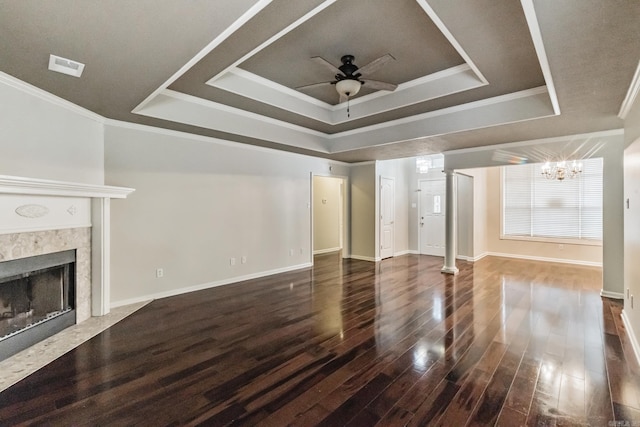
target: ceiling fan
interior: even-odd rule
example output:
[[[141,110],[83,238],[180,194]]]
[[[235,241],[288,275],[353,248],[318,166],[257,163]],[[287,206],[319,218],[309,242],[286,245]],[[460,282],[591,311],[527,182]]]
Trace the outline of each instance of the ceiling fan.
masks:
[[[340,103],[347,101],[358,93],[361,87],[365,84],[370,88],[378,90],[382,90],[393,91],[397,88],[396,84],[388,83],[361,77],[374,73],[390,60],[396,60],[391,54],[385,54],[360,68],[352,62],[356,59],[353,55],[344,55],[341,59],[342,65],[337,67],[321,57],[317,56],[310,59],[330,70],[335,74],[335,80],[331,81],[323,82],[297,87],[296,90],[302,90],[329,85],[335,85],[337,91],[340,97],[339,100]]]

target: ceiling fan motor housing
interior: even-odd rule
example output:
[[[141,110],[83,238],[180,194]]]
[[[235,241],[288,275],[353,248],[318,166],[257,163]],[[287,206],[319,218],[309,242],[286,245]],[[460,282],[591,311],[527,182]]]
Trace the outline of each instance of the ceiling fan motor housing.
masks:
[[[349,79],[353,79],[357,80],[361,75],[360,73],[355,74],[358,69],[356,65],[352,63],[355,59],[353,55],[345,55],[341,57],[342,66],[338,67],[343,74],[344,75],[336,74],[336,80],[342,80],[346,78]]]

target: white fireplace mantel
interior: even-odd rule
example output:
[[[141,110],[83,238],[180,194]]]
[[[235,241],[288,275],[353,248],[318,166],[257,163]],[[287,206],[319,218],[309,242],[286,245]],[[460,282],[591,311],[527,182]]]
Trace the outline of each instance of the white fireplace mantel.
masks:
[[[25,223],[25,218],[34,219],[33,230],[52,229],[60,228],[60,223],[47,224],[46,218],[41,218],[43,212],[48,215],[49,209],[44,205],[53,203],[48,199],[61,197],[69,200],[86,202],[78,203],[78,214],[75,205],[69,208],[68,214],[77,217],[78,226],[92,226],[91,261],[91,293],[92,307],[91,311],[93,316],[101,316],[109,313],[110,309],[110,202],[112,198],[121,199],[125,198],[135,190],[131,188],[48,180],[0,175],[0,198],[8,199],[24,195],[26,204],[19,207],[28,209],[26,213],[16,210],[22,225]],[[34,198],[42,201],[43,206],[30,204]],[[86,207],[86,221],[80,219],[83,207]]]
[[[46,195],[53,196],[81,197],[98,198],[125,198],[135,190],[130,188],[68,182],[0,175],[0,194]]]

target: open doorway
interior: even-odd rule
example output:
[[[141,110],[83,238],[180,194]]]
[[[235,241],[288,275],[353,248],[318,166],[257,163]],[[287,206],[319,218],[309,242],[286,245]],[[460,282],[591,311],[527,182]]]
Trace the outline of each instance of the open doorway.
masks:
[[[312,233],[313,255],[323,254],[342,251],[342,258],[348,256],[347,250],[346,197],[347,180],[343,177],[325,176],[313,176],[312,219]]]

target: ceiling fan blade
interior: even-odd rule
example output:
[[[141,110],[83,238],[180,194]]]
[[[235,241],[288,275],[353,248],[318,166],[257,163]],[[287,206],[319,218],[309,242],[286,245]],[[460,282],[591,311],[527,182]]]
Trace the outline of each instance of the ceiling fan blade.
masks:
[[[321,82],[307,85],[301,86],[294,88],[297,90],[305,90],[317,87],[320,87],[333,84],[332,80],[327,82]]]
[[[365,75],[371,74],[379,69],[390,60],[396,60],[391,54],[386,54],[382,56],[359,68],[358,73]]]
[[[342,71],[337,67],[332,64],[323,58],[319,56],[315,56],[317,57],[312,57],[311,60],[312,60],[318,64],[323,66],[330,70],[333,74],[342,74]]]
[[[385,82],[378,81],[374,80],[365,79],[361,79],[361,80],[365,85],[366,89],[367,88],[378,90],[382,90],[393,91],[397,88],[397,85]]]
[[[339,99],[339,103],[342,103],[347,102],[349,97],[343,94],[341,94]]]

